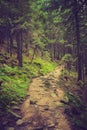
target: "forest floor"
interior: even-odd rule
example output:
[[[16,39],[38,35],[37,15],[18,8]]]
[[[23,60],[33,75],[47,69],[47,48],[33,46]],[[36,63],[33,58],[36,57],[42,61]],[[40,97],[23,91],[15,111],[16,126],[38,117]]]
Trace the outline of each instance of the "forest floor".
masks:
[[[65,112],[65,108],[63,102],[60,102],[68,99],[65,96],[65,92],[58,84],[58,82],[60,78],[62,67],[58,66],[54,71],[44,76],[42,76],[32,79],[32,81],[29,87],[28,93],[26,98],[23,103],[23,104],[20,105],[20,107],[14,107],[14,112],[11,112],[13,116],[13,119],[15,116],[15,122],[11,120],[11,122],[9,123],[5,121],[3,123],[5,127],[1,127],[3,128],[0,130],[74,130],[72,129],[77,130],[77,129],[72,128],[71,122],[69,121],[68,117]],[[8,117],[7,117],[8,119],[10,118]],[[6,127],[5,125],[6,123]],[[8,124],[8,128],[7,126]]]
[[[38,78],[33,79],[31,85],[30,85],[27,99],[25,100],[21,107],[22,116],[23,124],[26,124],[23,126],[18,128],[23,129],[24,127],[24,130],[71,130],[68,119],[66,117],[64,113],[64,109],[60,100],[62,100],[64,96],[64,92],[57,86],[58,79],[60,75],[61,68],[59,66],[54,72],[49,74],[45,76],[42,76]]]
[[[60,87],[59,88],[57,83],[59,78],[62,67],[57,67],[55,71],[48,74],[48,75],[33,79],[31,84],[29,88],[28,95],[26,99],[22,105],[21,107],[22,119],[20,119],[17,121],[18,127],[17,125],[16,130],[71,130],[70,121],[69,123],[68,119],[64,113],[64,108],[62,103],[61,102],[64,98],[64,92]]]

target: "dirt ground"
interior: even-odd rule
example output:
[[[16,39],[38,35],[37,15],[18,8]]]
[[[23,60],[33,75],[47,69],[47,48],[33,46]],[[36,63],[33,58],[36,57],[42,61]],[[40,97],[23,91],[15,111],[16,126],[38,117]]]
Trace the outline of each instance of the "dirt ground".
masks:
[[[12,112],[11,115],[12,113],[11,117],[7,117],[6,121],[3,121],[3,126],[0,127],[0,130],[73,130],[66,114],[65,115],[65,111],[64,104],[60,101],[66,99],[64,91],[58,84],[59,79],[61,72],[62,67],[57,67],[54,71],[44,76],[41,76],[37,78],[34,78],[31,83],[28,91],[27,96],[23,103],[20,107],[15,107],[15,113]],[[4,119],[2,116],[2,120],[4,120]],[[13,119],[12,117],[13,115]],[[14,120],[15,118],[15,122]],[[6,127],[3,127],[4,126]]]
[[[16,128],[16,129],[23,130],[71,130],[70,122],[68,120],[64,112],[64,108],[62,103],[60,101],[64,99],[64,91],[58,87],[58,84],[57,84],[60,74],[62,68],[61,67],[57,67],[54,72],[51,73],[45,76],[42,76],[38,78],[33,79],[31,84],[29,88],[28,94],[26,99],[22,105],[21,107],[22,119],[20,119],[17,121],[18,125]]]

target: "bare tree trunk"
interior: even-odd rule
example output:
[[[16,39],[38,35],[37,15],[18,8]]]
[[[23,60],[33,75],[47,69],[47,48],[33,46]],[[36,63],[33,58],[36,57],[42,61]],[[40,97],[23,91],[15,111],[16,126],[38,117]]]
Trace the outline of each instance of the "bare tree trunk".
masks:
[[[9,51],[11,57],[12,55],[13,45],[13,41],[12,34],[10,32],[9,39]]]
[[[8,42],[8,51],[10,55],[11,56],[12,56],[13,44],[13,39],[10,28],[9,26],[8,35],[8,40],[7,38]]]
[[[34,59],[35,54],[37,49],[37,45],[34,49],[33,55],[31,61],[31,65]]]
[[[16,35],[17,48],[17,54],[18,64],[21,68],[23,66],[22,59],[22,31],[18,31]]]
[[[84,57],[85,63],[85,74],[87,77],[87,49],[85,49],[85,59]]]
[[[82,80],[82,64],[80,50],[80,31],[79,27],[80,29],[79,24],[79,20],[78,9],[78,5],[77,0],[74,0],[74,10],[75,22],[76,34],[77,48],[78,64],[78,80]]]

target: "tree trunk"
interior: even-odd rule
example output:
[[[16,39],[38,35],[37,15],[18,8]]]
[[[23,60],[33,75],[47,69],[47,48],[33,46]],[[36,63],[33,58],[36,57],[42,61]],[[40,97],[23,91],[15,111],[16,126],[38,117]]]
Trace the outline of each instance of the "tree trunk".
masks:
[[[12,56],[13,44],[13,39],[10,28],[8,31],[9,36],[8,34],[8,51],[10,55],[11,56]]]
[[[87,49],[85,49],[85,74],[87,77]]]
[[[77,46],[77,50],[78,64],[78,81],[81,80],[82,80],[82,64],[81,60],[80,47],[80,32],[79,21],[78,8],[78,4],[76,0],[74,0],[74,11],[75,21],[76,35]]]
[[[37,45],[34,49],[33,54],[31,61],[31,65],[34,59],[36,50],[37,50]]]
[[[54,61],[56,58],[56,44],[53,45],[54,49]]]
[[[18,31],[16,36],[17,48],[17,54],[18,64],[21,68],[23,66],[22,59],[22,32],[20,31]]]
[[[12,55],[13,44],[13,40],[12,35],[10,32],[9,39],[9,51],[11,57]]]

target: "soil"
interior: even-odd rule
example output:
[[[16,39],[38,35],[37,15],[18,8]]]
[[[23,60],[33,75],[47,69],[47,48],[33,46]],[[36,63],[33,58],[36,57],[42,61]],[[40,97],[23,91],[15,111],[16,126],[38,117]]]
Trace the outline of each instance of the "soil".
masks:
[[[14,125],[12,126],[11,124],[8,128],[6,127],[4,128],[3,126],[1,130],[72,130],[72,128],[71,124],[68,119],[68,118],[65,113],[65,109],[63,105],[65,105],[60,101],[63,100],[65,98],[65,94],[62,88],[58,85],[58,81],[60,76],[62,67],[57,67],[54,72],[52,72],[47,75],[38,77],[38,78],[33,79],[29,88],[28,92],[27,97],[21,106],[20,109],[20,113],[19,110],[19,109],[16,108],[18,114],[19,112],[21,116],[17,117],[17,114],[16,116],[15,123],[11,123]],[[15,117],[14,113],[13,114]],[[4,124],[6,123],[5,121]]]
[[[29,88],[28,95],[27,99],[24,102],[21,107],[22,118],[24,126],[20,126],[20,130],[24,129],[25,130],[71,130],[70,122],[68,120],[64,112],[64,108],[62,103],[60,102],[63,98],[64,100],[64,91],[58,87],[58,84],[57,84],[60,74],[62,67],[57,67],[55,71],[45,76],[41,76],[41,77],[33,79],[31,84]]]

